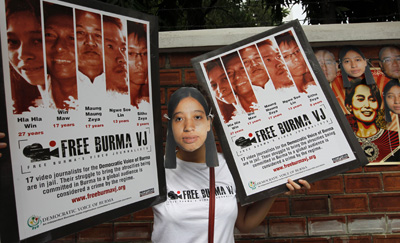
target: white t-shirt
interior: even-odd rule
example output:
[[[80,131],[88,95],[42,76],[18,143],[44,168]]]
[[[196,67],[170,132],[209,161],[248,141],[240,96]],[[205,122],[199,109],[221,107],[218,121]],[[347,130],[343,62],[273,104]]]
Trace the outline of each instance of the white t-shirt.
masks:
[[[152,235],[152,242],[159,243],[204,243],[208,242],[208,225],[209,203],[209,169],[205,163],[197,163],[187,162],[177,159],[177,169],[166,169],[167,195],[167,201],[153,207],[154,217],[154,227]],[[215,172],[216,192],[214,242],[219,243],[234,243],[234,227],[238,212],[236,196],[236,188],[232,177],[225,160],[221,154],[218,154],[219,166],[215,168]]]

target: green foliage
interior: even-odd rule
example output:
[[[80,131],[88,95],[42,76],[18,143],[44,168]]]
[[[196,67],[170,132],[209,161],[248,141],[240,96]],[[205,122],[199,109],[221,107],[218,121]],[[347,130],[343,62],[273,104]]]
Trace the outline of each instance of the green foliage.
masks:
[[[147,0],[97,0],[104,2],[158,16],[159,22],[160,30],[183,30],[196,29],[219,28],[265,26],[278,25],[282,23],[282,18],[290,13],[288,9],[279,8],[279,14],[275,14],[276,8],[267,4],[262,0]]]
[[[206,17],[206,28],[218,28],[241,27],[269,26],[280,25],[282,22],[282,18],[289,14],[289,9],[283,9],[281,17],[275,15],[271,6],[267,6],[263,1],[257,0],[237,1],[234,6],[228,4],[233,1],[223,0],[225,1],[219,1],[219,4],[215,6],[214,10],[209,13]],[[230,5],[230,8],[225,7]]]
[[[395,21],[400,21],[400,1],[398,0],[339,0],[301,0],[302,5],[311,24],[349,23],[378,22]]]
[[[308,20],[312,24],[347,23],[373,22],[380,21],[400,21],[400,0],[288,0],[98,0],[123,7],[137,10],[146,13],[158,16],[159,22],[160,30],[181,30],[215,28],[244,27],[267,26],[281,25],[283,18],[289,14],[288,7],[294,4],[302,4],[303,8]]]

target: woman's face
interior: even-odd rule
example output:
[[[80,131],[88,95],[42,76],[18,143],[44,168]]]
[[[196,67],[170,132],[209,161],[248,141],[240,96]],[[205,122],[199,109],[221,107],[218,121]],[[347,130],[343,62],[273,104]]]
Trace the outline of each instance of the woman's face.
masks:
[[[365,71],[367,64],[366,60],[362,58],[362,56],[358,53],[355,51],[351,50],[346,53],[346,54],[343,58],[342,62],[341,62],[345,71],[350,77],[357,78],[363,75]]]
[[[180,101],[173,114],[172,119],[172,129],[175,140],[179,148],[187,152],[193,152],[197,150],[203,146],[207,137],[207,133],[211,128],[210,122],[207,117],[202,105],[195,99],[191,97],[186,97]]]
[[[387,93],[385,95],[385,100],[388,106],[391,111],[397,114],[400,114],[400,87],[396,85],[392,87],[391,87]]]
[[[355,88],[355,92],[352,98],[352,103],[350,107],[349,107],[351,112],[352,111],[357,120],[358,120],[364,123],[373,123],[377,115],[378,106],[378,102],[375,97],[372,96],[370,87],[366,85],[363,84],[359,85]]]
[[[33,85],[44,85],[45,83],[43,52],[41,27],[35,16],[29,11],[23,11],[12,14],[7,20],[7,28],[8,50],[9,59],[11,64],[18,73],[29,83]]]

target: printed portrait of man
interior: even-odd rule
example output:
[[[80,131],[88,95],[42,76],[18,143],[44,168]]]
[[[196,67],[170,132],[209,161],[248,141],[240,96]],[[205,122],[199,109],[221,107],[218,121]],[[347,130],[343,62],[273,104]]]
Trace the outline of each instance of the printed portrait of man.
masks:
[[[75,37],[73,21],[73,12],[72,8],[49,3],[44,3],[44,16],[45,38],[46,59],[48,76],[49,76],[49,97],[51,105],[50,106],[60,109],[68,109],[75,108],[77,97],[77,84],[75,48]]]
[[[222,59],[226,71],[231,85],[234,91],[235,95],[236,95],[241,106],[247,113],[255,111],[258,103],[251,85],[250,81],[248,80],[246,72],[238,53],[234,51],[233,53],[223,56]]]
[[[126,50],[127,52],[126,37],[123,31],[124,27],[120,19],[108,16],[103,16],[104,42],[105,65],[106,85],[106,90],[122,94],[128,94],[128,87],[127,64],[127,57]]]
[[[147,37],[146,25],[144,24],[128,21],[128,57],[129,73],[130,95],[131,105],[138,107],[139,102],[144,101],[149,102],[149,91],[148,68],[148,62]]]
[[[331,83],[335,80],[337,76],[338,66],[337,61],[336,63],[334,54],[327,50],[319,50],[314,53],[321,68],[328,82]]]
[[[264,63],[266,67],[276,90],[286,88],[295,87],[284,62],[277,47],[274,46],[271,40],[268,39],[257,43],[257,46],[261,54]]]
[[[387,77],[396,79],[400,79],[400,48],[396,46],[386,46],[381,49],[379,53],[379,64],[381,68],[381,69],[385,74]]]
[[[251,45],[239,50],[240,55],[244,64],[249,77],[254,89],[259,89],[260,87],[263,91],[264,90],[266,85],[269,80],[269,77],[267,72],[265,68],[261,57],[255,45]]]
[[[221,62],[219,58],[206,63],[205,67],[210,84],[211,88],[211,91],[216,99],[218,105],[223,117],[225,123],[229,122],[236,113],[236,107],[235,109],[236,101],[235,96],[232,89],[229,81],[224,70]]]
[[[78,96],[81,101],[85,100],[85,103],[93,99],[93,93],[96,93],[96,97],[100,99],[104,98],[106,89],[103,62],[103,51],[102,28],[101,15],[87,11],[75,9],[76,27],[76,32],[78,63]]]
[[[290,31],[289,31],[275,37],[282,55],[285,62],[288,67],[290,73],[299,92],[306,93],[309,86],[316,84],[312,76],[299,47],[294,37]]]

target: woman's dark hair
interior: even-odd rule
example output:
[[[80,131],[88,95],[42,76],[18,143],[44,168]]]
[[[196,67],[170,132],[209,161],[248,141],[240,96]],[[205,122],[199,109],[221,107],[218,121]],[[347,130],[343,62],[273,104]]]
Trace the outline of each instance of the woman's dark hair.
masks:
[[[191,87],[182,87],[173,93],[170,98],[168,104],[168,115],[169,119],[166,143],[165,168],[176,168],[176,157],[175,150],[177,145],[172,132],[172,122],[173,114],[176,108],[179,104],[182,99],[189,97],[196,99],[203,107],[207,117],[209,116],[209,109],[206,100],[199,90],[195,88]],[[213,167],[218,166],[218,159],[216,150],[215,139],[211,128],[207,135],[205,143],[206,147],[206,163],[209,167]]]
[[[347,88],[351,86],[348,77],[348,75],[344,69],[343,64],[342,64],[344,56],[351,50],[357,52],[363,59],[367,61],[364,55],[361,51],[360,49],[355,46],[345,46],[340,50],[339,55],[339,62],[342,76],[343,82],[344,87]],[[375,80],[374,79],[368,63],[368,61],[364,73],[366,81],[366,84],[369,85],[375,84]]]
[[[368,86],[370,88],[371,94],[377,101],[378,103],[378,107],[381,107],[382,101],[381,94],[380,96],[380,91],[377,86],[378,85],[372,84],[374,85],[367,85],[366,82],[365,78],[363,79],[359,79],[357,78],[350,83],[350,87],[345,90],[345,105],[352,105],[352,99],[354,95],[356,87],[363,84]]]
[[[387,104],[386,99],[386,95],[392,87],[396,86],[400,87],[400,81],[397,79],[391,79],[385,86],[383,90],[384,103],[385,113],[385,119],[387,122],[391,122],[392,120],[390,113],[390,110]]]
[[[176,108],[179,104],[182,99],[189,97],[191,97],[197,100],[202,106],[205,111],[207,116],[209,115],[209,110],[208,105],[204,97],[200,92],[199,90],[193,87],[182,87],[176,91],[172,94],[169,100],[168,107],[168,115],[171,119]]]

